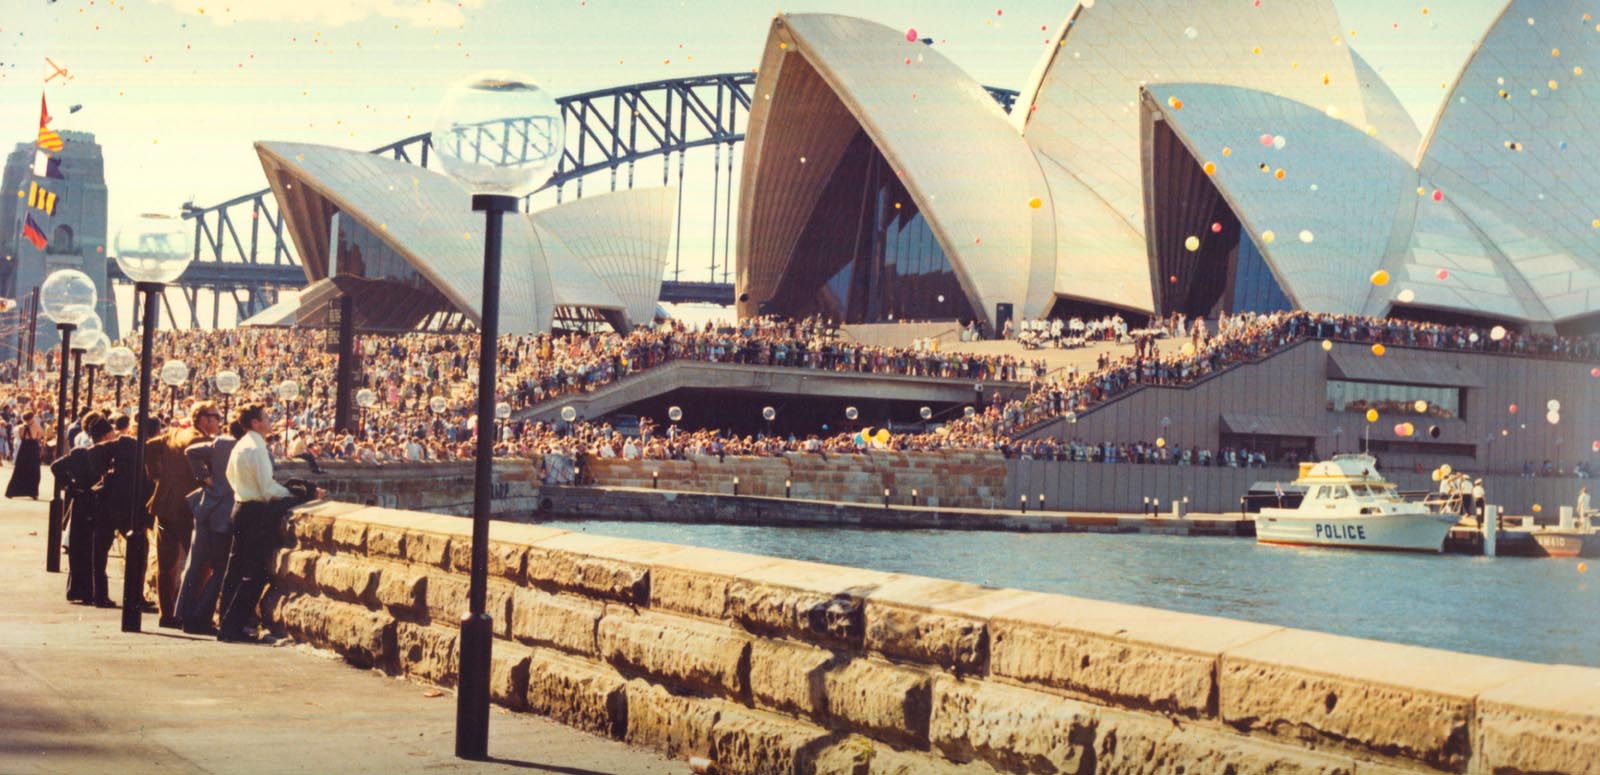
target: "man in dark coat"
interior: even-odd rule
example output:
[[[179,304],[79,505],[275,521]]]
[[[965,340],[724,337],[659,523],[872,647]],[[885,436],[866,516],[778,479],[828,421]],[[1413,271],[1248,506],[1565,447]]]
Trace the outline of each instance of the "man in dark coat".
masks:
[[[61,516],[67,527],[68,550],[68,601],[89,604],[96,602],[93,596],[92,568],[95,503],[92,488],[99,478],[99,472],[94,470],[89,449],[79,447],[56,459],[50,466],[56,485],[64,495]],[[89,412],[80,423],[96,441],[114,433],[112,426],[97,412]]]
[[[234,423],[226,434],[215,435],[222,418],[214,412],[200,417],[201,429],[214,437],[190,445],[184,452],[200,487],[190,494],[190,508],[195,517],[195,528],[187,565],[177,603],[184,633],[217,635],[213,622],[218,608],[218,598],[232,543],[234,494],[226,476],[227,461],[243,430]]]
[[[94,490],[97,508],[95,517],[92,568],[93,592],[96,605],[114,607],[107,582],[106,569],[108,553],[117,531],[127,535],[134,529],[145,530],[149,528],[149,514],[136,499],[141,474],[134,463],[138,446],[136,439],[128,433],[132,425],[129,416],[121,415],[114,424],[114,433],[97,442],[90,450],[91,462],[98,477]]]

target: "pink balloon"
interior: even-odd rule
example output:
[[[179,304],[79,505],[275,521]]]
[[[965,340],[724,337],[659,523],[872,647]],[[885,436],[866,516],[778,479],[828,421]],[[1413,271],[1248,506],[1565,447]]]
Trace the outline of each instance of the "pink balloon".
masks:
[[[1444,198],[1443,190],[1434,190],[1432,197],[1435,202],[1442,202]]]
[[[1273,144],[1273,136],[1269,134],[1262,134],[1259,139],[1261,145],[1269,147]]]
[[[1518,406],[1514,403],[1509,405],[1509,414],[1516,414],[1518,410]]]
[[[906,33],[906,38],[908,42],[915,42],[918,40],[918,36],[917,32],[915,28],[909,28]]]
[[[1596,378],[1600,378],[1600,367],[1596,367],[1590,370],[1591,376]]]
[[[1211,231],[1214,233],[1219,233],[1222,231],[1222,227],[1220,223],[1216,223],[1214,222],[1211,226]]]
[[[1437,279],[1441,280],[1446,280],[1449,278],[1449,274],[1448,270],[1444,269],[1439,269],[1436,273]]]

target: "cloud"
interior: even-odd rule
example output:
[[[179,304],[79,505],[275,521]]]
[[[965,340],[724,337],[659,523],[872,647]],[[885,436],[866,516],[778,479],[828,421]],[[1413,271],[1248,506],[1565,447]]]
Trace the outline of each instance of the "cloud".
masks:
[[[387,19],[418,27],[453,27],[466,23],[465,11],[481,8],[485,0],[159,0],[182,14],[203,17],[223,26],[239,22],[268,22],[311,23],[332,26],[364,21],[370,18]]]

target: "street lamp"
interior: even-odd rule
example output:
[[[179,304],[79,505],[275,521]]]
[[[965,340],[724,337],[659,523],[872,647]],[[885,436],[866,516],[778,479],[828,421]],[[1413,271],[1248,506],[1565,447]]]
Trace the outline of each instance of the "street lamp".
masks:
[[[231,370],[223,370],[216,373],[213,378],[218,391],[224,395],[224,413],[225,423],[231,412],[231,399],[241,386],[241,379],[238,373]]]
[[[190,232],[179,219],[170,216],[149,214],[138,217],[135,223],[120,230],[115,240],[117,266],[135,282],[136,294],[144,293],[138,412],[135,418],[136,442],[133,471],[144,471],[144,453],[150,409],[149,398],[155,330],[159,324],[158,300],[165,284],[172,282],[182,275],[192,259]],[[125,565],[121,629],[125,632],[140,632],[143,604],[144,571],[148,553],[147,538],[140,513],[146,500],[144,476],[136,476],[135,496],[128,505],[130,532],[125,549]]]
[[[57,431],[56,455],[66,454],[66,430],[69,423],[66,416],[67,362],[70,351],[72,331],[82,322],[93,315],[98,292],[89,276],[77,270],[65,269],[51,274],[40,288],[40,303],[43,313],[56,323],[61,343],[56,417]],[[61,523],[62,502],[60,498],[60,486],[55,486],[49,508],[49,523],[47,527],[47,572],[60,572]]]
[[[108,352],[106,360],[106,370],[115,379],[115,408],[119,413],[122,409],[122,386],[124,378],[132,374],[138,362],[137,357],[132,350],[124,346],[111,347]]]
[[[361,411],[361,415],[360,419],[361,429],[360,437],[363,441],[367,439],[366,424],[366,416],[367,412],[377,401],[377,396],[376,392],[368,388],[363,388],[356,393],[356,401]]]
[[[82,407],[80,403],[81,391],[81,383],[85,354],[88,346],[92,341],[91,337],[97,335],[104,339],[103,327],[97,315],[92,315],[77,324],[70,350],[73,359],[71,392],[72,396],[70,417],[75,421],[81,416]]]
[[[187,383],[189,376],[189,368],[185,361],[178,359],[171,359],[163,363],[159,373],[159,380],[169,388],[169,419],[175,419],[177,394],[179,386]]]
[[[94,384],[96,372],[105,366],[111,348],[109,338],[101,331],[90,331],[79,335],[77,344],[82,344],[82,362],[87,372],[87,390],[84,405],[92,410],[94,405]]]
[[[770,406],[765,406],[761,411],[761,416],[766,422],[767,431],[766,435],[769,439],[772,435],[772,424],[776,416],[776,412],[774,408]]]
[[[577,410],[573,407],[569,405],[563,407],[560,411],[560,417],[567,425],[566,433],[571,435],[572,429],[571,425],[577,418]]]
[[[669,427],[668,436],[669,441],[676,439],[676,424],[682,420],[683,412],[679,406],[672,406],[668,408],[667,416],[671,424]]]
[[[274,393],[284,406],[285,425],[293,429],[294,424],[291,414],[293,408],[292,403],[300,397],[300,387],[297,381],[290,379],[286,379],[274,387]],[[288,430],[284,433],[287,439]]]
[[[504,433],[505,423],[511,416],[512,410],[509,404],[504,402],[496,403],[494,413],[497,421],[496,432],[496,440],[497,442]]]
[[[452,88],[441,105],[431,136],[432,150],[443,169],[471,192],[472,210],[485,213],[484,267],[479,327],[478,418],[469,608],[461,623],[456,749],[457,758],[487,759],[492,618],[486,612],[488,530],[493,484],[493,444],[485,430],[492,425],[495,397],[503,215],[518,210],[518,196],[540,188],[558,164],[565,147],[561,108],[533,79],[514,74],[496,73],[476,76]],[[520,137],[515,155],[502,132]]]
[[[439,437],[442,441],[444,435],[442,423],[442,416],[448,408],[448,400],[442,396],[434,396],[429,399],[428,405],[430,410],[436,417],[435,423],[439,426]]]

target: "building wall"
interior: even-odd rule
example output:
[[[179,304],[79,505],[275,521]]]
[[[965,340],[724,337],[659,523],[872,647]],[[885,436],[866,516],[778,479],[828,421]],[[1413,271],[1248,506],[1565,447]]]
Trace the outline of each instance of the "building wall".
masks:
[[[1518,662],[1104,602],[497,522],[489,545],[487,603],[494,636],[489,684],[493,702],[678,757],[705,757],[722,773],[880,773],[1237,772],[1593,772],[1600,755],[1600,670]],[[456,686],[460,670],[459,621],[468,604],[471,520],[325,502],[303,507],[289,519],[261,619],[303,642],[334,650],[353,663],[443,686]]]
[[[1392,427],[1407,419],[1418,427],[1417,452],[1381,453],[1380,463],[1385,471],[1405,470],[1420,462],[1428,471],[1444,462],[1471,472],[1487,471],[1520,474],[1525,461],[1560,460],[1567,471],[1579,459],[1600,466],[1593,444],[1600,439],[1600,379],[1590,375],[1595,364],[1390,346],[1383,359],[1419,370],[1459,368],[1483,387],[1467,389],[1462,419],[1433,421],[1411,416],[1381,417],[1370,429],[1372,441],[1398,441]],[[1153,442],[1162,437],[1172,446],[1219,448],[1222,413],[1282,417],[1325,430],[1314,441],[1319,457],[1359,450],[1368,425],[1360,414],[1326,411],[1329,357],[1376,358],[1366,344],[1334,343],[1332,353],[1323,351],[1317,341],[1306,341],[1259,362],[1243,364],[1200,383],[1184,387],[1145,387],[1079,415],[1075,425],[1059,419],[1028,434],[1032,437],[1080,438],[1088,442]],[[1428,451],[1431,444],[1471,446],[1475,457],[1455,456]],[[1559,425],[1546,422],[1546,403],[1552,399],[1561,402]],[[1438,440],[1424,438],[1429,424],[1441,426]],[[1178,345],[1162,341],[1163,349],[1170,352]]]

